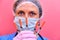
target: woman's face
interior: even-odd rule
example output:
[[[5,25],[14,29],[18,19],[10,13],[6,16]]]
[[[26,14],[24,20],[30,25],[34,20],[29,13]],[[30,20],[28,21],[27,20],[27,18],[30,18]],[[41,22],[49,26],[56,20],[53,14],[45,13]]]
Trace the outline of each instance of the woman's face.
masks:
[[[37,7],[30,3],[27,3],[19,6],[18,4],[19,8],[16,9],[16,15],[22,17],[27,18],[31,17],[29,18],[39,18],[39,11]]]

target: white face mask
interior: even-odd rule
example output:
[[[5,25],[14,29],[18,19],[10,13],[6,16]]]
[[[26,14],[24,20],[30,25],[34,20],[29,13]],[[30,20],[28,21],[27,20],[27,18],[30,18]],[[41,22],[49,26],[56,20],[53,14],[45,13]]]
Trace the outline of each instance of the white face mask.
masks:
[[[14,21],[16,24],[18,28],[18,30],[26,30],[26,19],[25,18],[16,16],[14,20]],[[28,18],[28,25],[27,29],[33,31],[34,31],[34,29],[36,25],[37,21],[38,23],[39,18]],[[22,23],[22,29],[20,28],[19,19],[21,19]]]

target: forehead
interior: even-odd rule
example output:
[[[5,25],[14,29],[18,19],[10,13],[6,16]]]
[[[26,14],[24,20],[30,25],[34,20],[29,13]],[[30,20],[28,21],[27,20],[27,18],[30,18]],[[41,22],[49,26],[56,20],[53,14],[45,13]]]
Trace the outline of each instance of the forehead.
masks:
[[[38,11],[38,7],[37,6],[32,4],[33,3],[29,3],[21,4],[21,3],[17,6],[17,10],[27,10],[28,11],[29,10],[34,11]]]

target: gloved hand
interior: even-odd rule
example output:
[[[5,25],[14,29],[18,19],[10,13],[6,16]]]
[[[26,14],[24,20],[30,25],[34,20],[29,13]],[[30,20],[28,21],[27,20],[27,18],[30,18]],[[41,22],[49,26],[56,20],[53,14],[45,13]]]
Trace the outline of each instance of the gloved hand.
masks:
[[[25,31],[27,30],[23,31],[22,31],[19,33],[18,34],[15,38],[12,39],[14,40],[37,40],[37,38],[35,34],[31,31]]]

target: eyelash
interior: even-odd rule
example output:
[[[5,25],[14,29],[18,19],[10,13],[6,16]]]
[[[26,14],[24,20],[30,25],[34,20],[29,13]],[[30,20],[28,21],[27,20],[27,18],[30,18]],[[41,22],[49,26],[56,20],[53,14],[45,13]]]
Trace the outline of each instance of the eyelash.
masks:
[[[23,14],[21,13],[25,14],[24,13],[23,11],[19,11],[18,14]]]
[[[29,13],[35,15],[37,14],[33,12],[32,12]]]
[[[36,13],[32,11],[28,13],[31,15],[29,16],[33,16],[37,14]],[[25,14],[24,11],[20,11],[17,13],[21,15],[20,16],[24,15]]]

